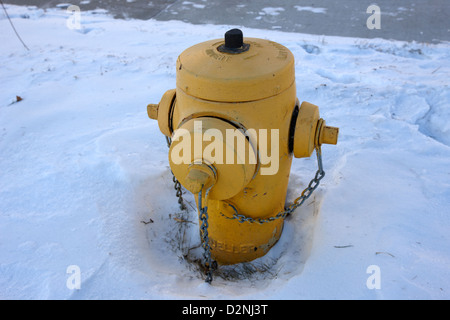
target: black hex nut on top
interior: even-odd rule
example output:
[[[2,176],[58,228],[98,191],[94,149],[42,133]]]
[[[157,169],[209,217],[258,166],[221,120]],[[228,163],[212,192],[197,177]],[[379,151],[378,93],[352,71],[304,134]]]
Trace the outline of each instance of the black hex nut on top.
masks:
[[[239,48],[243,46],[243,34],[241,30],[239,29],[231,29],[225,33],[225,47],[231,49],[235,49]]]
[[[243,34],[241,30],[239,29],[231,29],[225,33],[225,44],[222,45],[217,48],[221,52],[228,53],[232,53],[234,54],[244,52],[248,50],[250,46],[249,44],[245,44],[243,41]]]

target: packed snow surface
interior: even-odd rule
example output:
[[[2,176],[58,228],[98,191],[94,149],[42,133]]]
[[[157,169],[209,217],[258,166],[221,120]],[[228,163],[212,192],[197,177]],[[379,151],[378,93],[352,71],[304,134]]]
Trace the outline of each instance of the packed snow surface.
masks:
[[[14,33],[4,13],[0,14],[0,79],[2,87],[0,91],[0,299],[450,299],[450,47],[448,43],[436,45],[310,35],[244,28],[245,36],[271,39],[288,47],[296,58],[296,83],[299,100],[317,104],[327,124],[341,128],[338,145],[322,147],[326,176],[312,197],[286,220],[281,239],[268,255],[251,263],[218,269],[211,285],[206,284],[194,257],[200,255],[197,217],[193,195],[184,193],[189,209],[183,212],[178,206],[168,162],[168,149],[157,123],[146,116],[146,104],[158,102],[165,91],[175,87],[175,60],[183,50],[199,42],[222,37],[227,30],[236,26],[194,25],[178,22],[115,20],[100,11],[82,12],[80,29],[73,29],[72,16],[63,8],[48,10],[7,5],[7,9],[16,28],[29,50],[24,48]],[[287,203],[291,203],[306,186],[316,171],[316,158],[293,160]],[[80,273],[80,288],[73,286],[77,269]]]

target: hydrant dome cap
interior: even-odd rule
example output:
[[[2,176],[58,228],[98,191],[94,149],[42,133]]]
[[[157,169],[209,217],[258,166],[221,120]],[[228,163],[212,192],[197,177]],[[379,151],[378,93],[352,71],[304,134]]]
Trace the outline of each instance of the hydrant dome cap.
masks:
[[[237,53],[221,52],[217,49],[225,44],[224,39],[211,40],[192,46],[180,54],[177,61],[177,88],[192,96],[207,100],[225,102],[236,102],[253,101],[270,97],[279,94],[295,83],[294,57],[290,50],[280,44],[267,40],[255,38],[244,38],[244,44],[249,45],[249,50]]]

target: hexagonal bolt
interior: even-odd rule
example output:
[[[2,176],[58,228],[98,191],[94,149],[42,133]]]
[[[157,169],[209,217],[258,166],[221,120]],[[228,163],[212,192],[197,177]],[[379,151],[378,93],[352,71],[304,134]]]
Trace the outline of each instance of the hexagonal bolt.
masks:
[[[200,164],[195,164],[195,163],[190,166],[187,176],[185,180],[185,188],[189,191],[194,194],[198,194],[203,188],[207,189],[208,188],[215,183],[216,179],[215,174],[213,167],[207,165],[202,163]]]
[[[158,113],[159,105],[157,104],[151,104],[147,105],[147,112],[150,119],[158,120]]]

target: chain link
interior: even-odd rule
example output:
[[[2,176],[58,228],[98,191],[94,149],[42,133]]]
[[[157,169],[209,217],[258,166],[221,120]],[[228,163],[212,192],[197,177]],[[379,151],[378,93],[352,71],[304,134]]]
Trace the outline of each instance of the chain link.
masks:
[[[280,219],[284,219],[305,202],[317,188],[325,175],[325,171],[323,169],[321,147],[318,143],[315,148],[317,158],[318,168],[314,177],[309,183],[307,187],[303,190],[301,194],[289,207],[272,217],[266,218],[254,218],[239,214],[236,208],[230,204],[229,205],[233,208],[235,212],[232,217],[228,217],[221,213],[221,215],[230,220],[236,220],[243,224],[245,222],[262,224],[267,223]],[[209,228],[207,205],[203,206],[203,186],[201,190],[198,194],[198,207],[199,219],[201,222],[200,231],[202,246],[204,250],[203,254],[206,276],[205,282],[210,284],[213,279],[213,270],[215,269],[216,263],[211,256],[211,249],[209,241],[208,226]],[[174,187],[177,192],[178,202],[182,210],[186,209],[182,196],[181,185],[174,175],[173,176]],[[205,192],[205,204],[207,204],[207,198],[212,185]],[[171,138],[166,137],[168,148],[171,144]]]
[[[204,250],[203,257],[205,261],[206,277],[205,282],[210,284],[212,281],[212,273],[216,266],[216,262],[212,260],[211,255],[211,248],[209,242],[208,228],[209,226],[208,221],[208,217],[207,206],[203,207],[202,204],[202,196],[203,186],[198,195],[198,206],[199,218],[201,222],[200,231],[202,246]],[[182,195],[181,185],[173,173],[172,173],[174,185],[174,189],[176,190],[176,194],[181,210],[186,210],[186,206],[184,203]],[[166,136],[167,145],[170,149],[171,143],[171,138]],[[205,199],[205,203],[207,203],[207,196],[212,186],[206,190]]]
[[[202,246],[204,250],[203,257],[205,261],[206,277],[205,282],[210,284],[212,281],[212,275],[215,263],[215,261],[213,262],[211,255],[211,248],[209,242],[208,226],[209,227],[208,221],[208,217],[207,206],[202,207],[202,200],[203,186],[201,190],[198,194],[198,203],[199,219],[201,222],[200,229],[200,233],[202,242]],[[211,188],[210,186],[205,193],[205,202],[207,205],[207,198],[209,191]]]
[[[176,195],[178,199],[178,204],[180,205],[180,209],[182,210],[186,210],[187,208],[184,202],[182,194],[182,188],[181,184],[177,179],[173,173],[172,174],[172,179],[174,183],[174,188],[176,191]],[[171,142],[171,138],[166,136],[166,140],[168,148],[170,148]]]
[[[242,223],[246,222],[253,223],[260,223],[258,224],[268,223],[274,221],[278,219],[284,219],[296,209],[304,203],[318,187],[322,178],[325,176],[325,172],[323,169],[321,149],[320,145],[315,147],[316,152],[318,165],[318,169],[313,179],[309,183],[307,187],[302,192],[300,196],[289,207],[275,215],[275,216],[264,219],[260,218],[254,218],[243,215],[238,213],[235,207],[230,204],[229,205],[233,208],[235,212],[232,217],[228,217],[221,213],[221,215],[227,219],[240,221],[238,222]]]

